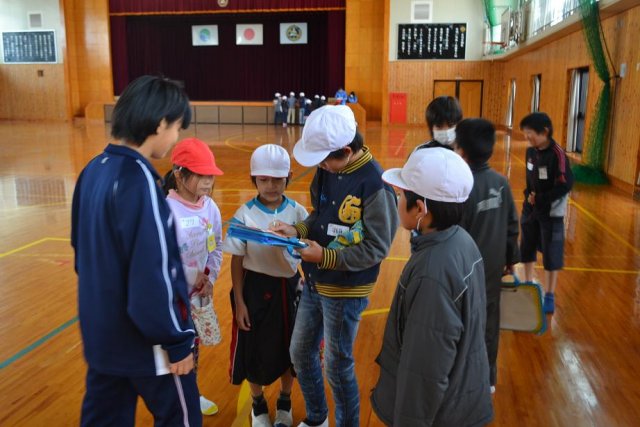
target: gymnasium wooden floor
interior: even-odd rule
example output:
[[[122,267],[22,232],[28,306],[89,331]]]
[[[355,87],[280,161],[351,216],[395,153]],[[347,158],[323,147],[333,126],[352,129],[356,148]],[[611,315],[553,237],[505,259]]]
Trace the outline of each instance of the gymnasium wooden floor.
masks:
[[[610,188],[592,188],[576,185],[566,220],[566,267],[559,277],[556,314],[549,320],[549,330],[543,337],[504,331],[501,336],[498,383],[495,398],[495,426],[640,426],[640,204]],[[76,311],[76,281],[69,238],[70,206],[76,176],[89,159],[102,150],[108,138],[108,129],[100,123],[81,127],[50,123],[0,122],[0,426],[69,426],[78,424],[85,369]],[[249,177],[249,156],[253,148],[268,142],[281,144],[290,152],[299,135],[299,129],[267,126],[198,126],[185,131],[183,136],[196,135],[210,144],[225,175],[216,180],[214,197],[227,221],[239,205],[255,195]],[[388,309],[399,275],[409,254],[408,233],[402,229],[397,235],[360,326],[355,353],[361,396],[361,425],[382,426],[371,411],[368,397],[379,372],[374,360],[378,352]],[[227,376],[231,320],[228,295],[230,289],[229,260],[226,256],[220,277],[215,286],[215,304],[223,329],[223,344],[202,350],[199,382],[202,393],[220,404],[220,414],[205,419],[205,426],[246,426],[250,402],[247,388],[231,386]],[[415,144],[426,138],[425,128],[383,128],[370,124],[364,138],[383,167],[401,166]],[[491,163],[499,171],[508,175],[519,206],[522,201],[525,143],[502,136]],[[308,186],[314,172],[292,162],[294,177],[287,194],[308,207]],[[294,391],[294,417],[297,422],[304,414],[303,403],[297,385]],[[139,405],[138,424],[142,426],[151,425],[151,418],[143,405]],[[274,385],[266,392],[273,408],[278,387]],[[167,160],[155,163],[162,174],[169,168]]]

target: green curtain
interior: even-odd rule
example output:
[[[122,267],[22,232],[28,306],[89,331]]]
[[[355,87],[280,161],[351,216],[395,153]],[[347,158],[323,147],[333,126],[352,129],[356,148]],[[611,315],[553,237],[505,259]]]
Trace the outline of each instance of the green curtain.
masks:
[[[580,0],[580,12],[582,17],[583,29],[589,53],[593,62],[593,66],[598,76],[603,83],[603,87],[596,103],[588,133],[585,148],[584,164],[574,166],[573,170],[576,181],[591,184],[603,184],[609,182],[603,169],[605,154],[605,149],[611,106],[611,77],[603,46],[605,42],[601,27],[598,3],[593,0]]]

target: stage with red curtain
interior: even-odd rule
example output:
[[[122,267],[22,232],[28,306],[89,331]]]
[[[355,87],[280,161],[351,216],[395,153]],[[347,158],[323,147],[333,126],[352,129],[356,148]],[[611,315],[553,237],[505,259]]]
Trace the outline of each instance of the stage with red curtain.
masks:
[[[183,82],[191,100],[230,100],[243,101],[270,100],[275,92],[286,94],[293,90],[297,95],[302,90],[309,98],[316,94],[332,96],[344,83],[345,20],[344,0],[309,1],[293,0],[231,0],[226,8],[220,8],[214,0],[165,0],[158,2],[119,0],[110,0],[112,62],[115,94],[119,95],[130,81],[143,74],[160,74]],[[308,30],[308,44],[279,44],[279,23],[306,22]],[[263,45],[236,45],[235,24],[263,24]],[[192,25],[218,25],[219,46],[192,46]]]

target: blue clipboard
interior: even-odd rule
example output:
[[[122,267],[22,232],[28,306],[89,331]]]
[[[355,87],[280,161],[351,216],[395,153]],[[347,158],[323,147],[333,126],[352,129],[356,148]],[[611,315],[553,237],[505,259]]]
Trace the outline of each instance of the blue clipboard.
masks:
[[[227,237],[231,237],[246,241],[251,241],[259,244],[286,248],[290,255],[296,258],[300,258],[298,254],[293,250],[296,248],[306,248],[308,245],[297,238],[293,237],[287,237],[279,235],[274,232],[265,230],[236,223],[233,223],[228,226]]]

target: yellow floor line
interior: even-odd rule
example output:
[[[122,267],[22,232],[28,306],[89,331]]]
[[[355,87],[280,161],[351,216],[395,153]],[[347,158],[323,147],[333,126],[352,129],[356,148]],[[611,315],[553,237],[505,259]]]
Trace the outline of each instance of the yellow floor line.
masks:
[[[629,270],[613,269],[599,268],[577,267],[568,267],[564,266],[563,270],[571,271],[586,272],[608,273],[617,274],[629,274],[633,275],[640,274],[640,270]],[[393,261],[397,261],[404,262],[408,261],[409,257],[387,257],[386,260]],[[537,265],[534,267],[537,269],[543,269],[543,266]]]
[[[248,382],[244,381],[241,386],[240,391],[238,396],[237,409],[237,415],[231,426],[232,427],[250,427],[249,419],[252,403],[250,388]]]
[[[570,203],[574,206],[590,219],[601,227],[616,240],[634,251],[638,255],[640,255],[640,249],[637,248],[624,239],[608,226],[601,221],[594,215],[588,210],[572,199],[570,199]]]
[[[361,315],[362,317],[367,316],[381,314],[389,312],[390,308],[386,308],[382,309],[376,309],[368,310],[364,311]]]
[[[233,135],[229,137],[224,140],[224,144],[229,147],[235,150],[251,153],[255,150],[239,147],[232,144],[231,145],[231,141],[237,138],[242,137],[246,137],[247,134],[244,132],[239,134]],[[245,139],[247,138],[242,138]]]
[[[27,249],[45,242],[48,241],[64,241],[68,242],[71,239],[67,238],[46,237],[41,239],[40,239],[24,245],[9,251],[0,254],[0,259],[5,257]]]

